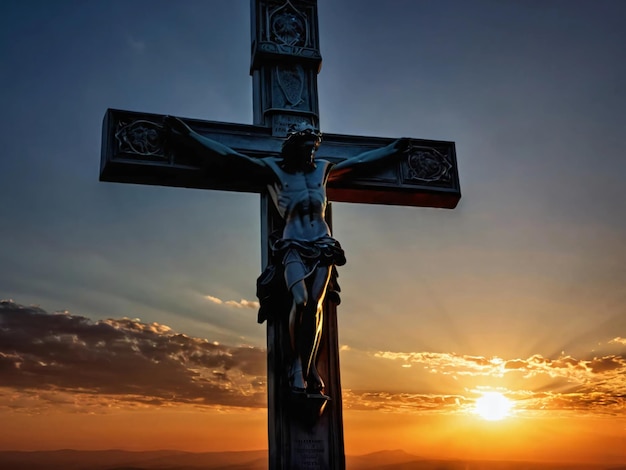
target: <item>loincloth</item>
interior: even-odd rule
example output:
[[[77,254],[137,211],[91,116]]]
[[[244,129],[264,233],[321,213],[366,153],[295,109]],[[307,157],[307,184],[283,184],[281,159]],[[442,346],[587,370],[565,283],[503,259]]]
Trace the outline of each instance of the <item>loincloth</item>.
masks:
[[[281,260],[285,274],[286,287],[289,291],[293,285],[305,279],[314,272],[316,268],[323,266],[325,267],[339,265],[343,265],[346,263],[345,254],[338,241],[329,236],[312,241],[304,241],[284,239],[277,239],[271,246],[272,251],[276,259]]]
[[[290,309],[291,301],[289,293],[292,286],[310,276],[319,267],[331,267],[332,271],[330,291],[339,304],[338,287],[336,280],[337,275],[335,267],[346,264],[345,254],[338,241],[328,235],[313,241],[306,241],[287,239],[283,239],[273,234],[270,238],[271,261],[257,281],[257,294],[260,304],[258,319],[260,324],[269,317],[272,311]]]

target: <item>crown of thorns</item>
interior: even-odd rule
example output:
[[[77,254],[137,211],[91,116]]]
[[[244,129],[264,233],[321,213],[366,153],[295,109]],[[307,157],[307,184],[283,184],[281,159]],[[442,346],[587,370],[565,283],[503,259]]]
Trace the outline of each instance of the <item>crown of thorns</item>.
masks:
[[[319,131],[309,123],[305,121],[296,123],[289,126],[287,133],[287,140],[294,136],[314,135],[321,139],[322,133]]]

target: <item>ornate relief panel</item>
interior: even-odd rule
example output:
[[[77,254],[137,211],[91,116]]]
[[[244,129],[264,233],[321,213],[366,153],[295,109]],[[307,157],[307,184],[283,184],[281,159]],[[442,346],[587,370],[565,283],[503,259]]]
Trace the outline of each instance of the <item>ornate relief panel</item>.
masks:
[[[133,158],[153,160],[167,160],[164,143],[163,127],[159,124],[144,120],[137,120],[128,122],[120,121],[117,125],[115,132],[115,139],[119,153],[132,154]]]
[[[453,180],[453,164],[451,156],[447,152],[443,153],[433,148],[415,147],[410,150],[406,160],[406,165],[403,165],[403,183],[430,184],[439,184],[443,186],[448,186]]]

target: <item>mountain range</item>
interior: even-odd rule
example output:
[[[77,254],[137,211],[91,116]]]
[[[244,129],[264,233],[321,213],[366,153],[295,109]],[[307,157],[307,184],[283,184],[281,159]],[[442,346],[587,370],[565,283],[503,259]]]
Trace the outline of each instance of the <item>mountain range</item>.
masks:
[[[54,451],[0,451],[0,468],[4,470],[263,470],[267,469],[267,451],[212,452],[196,453],[170,450],[137,452],[118,450],[90,451],[66,450]],[[613,466],[586,464],[503,461],[439,460],[427,459],[412,455],[400,450],[376,452],[364,455],[346,457],[346,466],[348,470],[532,470],[626,470],[626,466]]]

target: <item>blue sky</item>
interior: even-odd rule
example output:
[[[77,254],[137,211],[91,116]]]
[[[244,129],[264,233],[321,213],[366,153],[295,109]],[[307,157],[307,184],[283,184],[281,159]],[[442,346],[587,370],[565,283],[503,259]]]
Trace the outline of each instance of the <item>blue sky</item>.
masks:
[[[337,204],[333,207],[335,234],[347,251],[348,264],[340,270],[343,295],[339,321],[344,385],[350,388],[440,392],[449,384],[432,380],[375,353],[404,354],[424,352],[526,360],[534,355],[555,359],[566,354],[580,361],[611,355],[623,358],[626,331],[626,201],[625,86],[626,3],[617,0],[583,1],[420,1],[318,0],[323,67],[319,77],[321,130],[346,134],[455,140],[463,196],[456,210]],[[102,119],[107,107],[228,122],[251,123],[249,2],[241,0],[187,1],[44,2],[4,1],[0,7],[0,94],[3,110],[0,132],[0,298],[97,319],[129,317],[164,324],[177,331],[229,345],[264,346],[264,327],[256,325],[256,311],[236,303],[254,300],[255,281],[260,269],[259,203],[257,195],[98,183]]]

